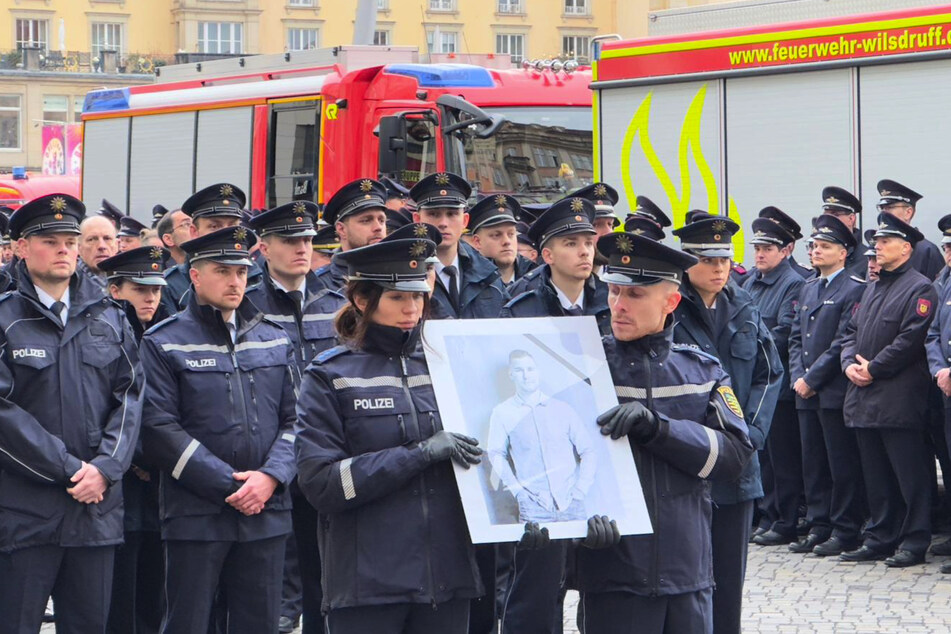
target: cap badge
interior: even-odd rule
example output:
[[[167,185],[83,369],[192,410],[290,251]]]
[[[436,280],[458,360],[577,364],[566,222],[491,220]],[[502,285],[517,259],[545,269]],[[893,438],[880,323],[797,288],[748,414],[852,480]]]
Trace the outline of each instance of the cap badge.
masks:
[[[829,196],[826,200],[827,203],[838,203],[839,201],[837,198],[833,196]]]
[[[820,228],[819,227],[818,232],[823,233],[833,233],[833,229],[824,226]]]
[[[757,231],[754,233],[754,237],[761,238],[759,237],[764,237],[766,236],[765,232],[761,231]]]
[[[220,195],[224,197],[230,197],[234,195],[234,189],[230,184],[225,184],[220,187]]]
[[[727,223],[722,220],[717,220],[712,223],[712,229],[717,232],[724,232],[727,228]]]
[[[593,191],[596,197],[603,198],[607,197],[607,187],[603,184],[600,183],[595,186]]]
[[[373,185],[371,179],[363,179],[359,185],[360,191],[365,193],[371,191]]]
[[[237,227],[233,234],[234,239],[242,242],[246,240],[247,236],[247,230],[243,227]]]
[[[880,230],[884,230],[889,228],[888,224],[884,222],[883,222],[879,224],[878,229]]]
[[[888,190],[884,190],[884,189],[880,191],[880,195],[885,196],[891,195],[891,192]]]
[[[305,203],[301,201],[297,201],[294,205],[294,212],[300,215],[304,215],[307,211],[307,207]]]
[[[448,174],[444,173],[440,173],[435,176],[435,183],[439,185],[443,185],[444,186],[450,184],[450,178]]]
[[[496,196],[495,201],[497,206],[501,208],[505,207],[507,203],[507,199],[505,195],[500,194]]]
[[[412,257],[418,258],[424,254],[427,248],[426,242],[422,241],[417,241],[410,246],[409,253]]]
[[[635,235],[642,235],[646,232],[642,229],[638,228],[631,231],[631,233]]]
[[[630,254],[633,250],[633,243],[631,239],[627,236],[622,235],[618,235],[616,242],[616,247],[620,253]]]
[[[156,260],[160,260],[162,257],[162,249],[159,247],[153,247],[150,252],[150,258]]]
[[[576,212],[581,212],[584,208],[584,204],[580,198],[574,198],[571,200],[570,207],[571,211]]]
[[[428,237],[428,231],[424,223],[417,223],[414,229],[414,233],[417,237],[424,238]]]
[[[50,201],[50,205],[51,209],[57,212],[62,212],[67,208],[67,204],[65,199],[61,196],[57,196]]]

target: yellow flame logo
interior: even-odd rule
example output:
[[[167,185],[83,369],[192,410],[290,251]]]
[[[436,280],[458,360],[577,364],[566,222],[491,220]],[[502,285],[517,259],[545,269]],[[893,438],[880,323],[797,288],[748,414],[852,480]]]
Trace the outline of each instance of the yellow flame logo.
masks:
[[[669,200],[675,227],[684,224],[686,213],[692,206],[691,159],[702,180],[707,200],[706,208],[710,214],[721,214],[719,191],[715,176],[704,155],[701,145],[701,122],[708,86],[704,84],[693,98],[687,110],[682,127],[678,145],[679,188],[657,155],[649,136],[649,126],[653,92],[648,93],[637,109],[624,135],[621,153],[621,173],[625,195],[631,208],[637,207],[631,163],[632,153],[636,142]],[[733,237],[735,260],[742,263],[745,253],[743,232],[742,228]],[[726,216],[743,227],[734,199],[729,196]]]

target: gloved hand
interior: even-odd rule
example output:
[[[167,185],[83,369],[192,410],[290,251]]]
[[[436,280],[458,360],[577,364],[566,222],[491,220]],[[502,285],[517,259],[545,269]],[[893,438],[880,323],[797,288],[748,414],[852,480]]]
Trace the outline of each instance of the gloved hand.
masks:
[[[526,522],[524,532],[516,547],[521,550],[537,550],[545,548],[549,546],[550,540],[548,528],[540,528],[536,522]]]
[[[478,440],[461,434],[441,430],[429,438],[421,442],[419,446],[427,460],[431,463],[451,459],[463,467],[467,469],[473,464],[479,464],[481,460],[482,449],[478,447]]]
[[[621,537],[620,533],[615,521],[610,519],[606,516],[599,516],[595,515],[588,519],[587,526],[587,534],[585,538],[582,542],[582,545],[591,549],[601,549],[610,547],[618,544]]]
[[[616,440],[628,434],[635,442],[643,444],[648,442],[656,436],[659,426],[659,422],[656,416],[642,404],[636,401],[632,401],[617,406],[606,412],[597,418],[597,422],[601,429],[601,434],[610,435],[612,439]]]

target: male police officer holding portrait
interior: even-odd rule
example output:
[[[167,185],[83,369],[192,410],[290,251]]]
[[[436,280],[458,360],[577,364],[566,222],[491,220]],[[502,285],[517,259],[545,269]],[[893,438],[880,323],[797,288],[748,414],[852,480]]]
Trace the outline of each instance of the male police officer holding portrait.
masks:
[[[165,634],[194,634],[206,631],[219,580],[224,590],[229,632],[255,634],[278,630],[285,538],[291,531],[290,497],[288,488],[296,472],[293,453],[297,370],[293,346],[281,326],[267,320],[245,296],[250,250],[257,238],[244,227],[227,227],[182,244],[191,264],[189,272],[193,290],[184,310],[150,330],[142,341],[143,363],[149,378],[143,424],[146,453],[161,469],[161,516],[166,555],[167,612],[162,626]]]
[[[597,418],[602,432],[616,440],[625,437],[633,453],[653,528],[652,535],[622,537],[618,546],[600,551],[577,549],[578,583],[583,595],[585,631],[591,634],[713,632],[712,593],[714,582],[711,549],[711,500],[708,480],[735,481],[753,454],[743,415],[727,375],[716,358],[693,347],[673,343],[675,310],[681,298],[679,285],[696,258],[635,234],[615,233],[600,237],[597,249],[609,259],[601,276],[609,286],[612,334],[604,338],[604,348],[620,404]]]
[[[138,436],[144,380],[134,336],[119,307],[77,271],[79,224],[86,212],[81,202],[69,195],[55,194],[36,199],[21,207],[11,218],[10,231],[18,246],[18,290],[0,297],[0,484],[0,632],[14,634],[38,633],[49,596],[56,602],[57,631],[72,634],[105,631],[110,597],[115,546],[123,540],[121,479],[130,464]]]

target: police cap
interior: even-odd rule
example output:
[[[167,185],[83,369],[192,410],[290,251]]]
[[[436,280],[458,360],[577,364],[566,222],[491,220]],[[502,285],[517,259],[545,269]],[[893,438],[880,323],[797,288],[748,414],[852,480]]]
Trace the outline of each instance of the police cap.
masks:
[[[378,181],[367,178],[362,178],[348,183],[339,189],[326,204],[322,216],[323,220],[332,225],[347,218],[348,216],[373,209],[386,210],[386,188]]]
[[[680,284],[687,269],[697,263],[697,257],[674,249],[644,236],[626,232],[603,235],[598,241],[597,250],[608,259],[599,277],[603,282],[625,286],[643,286],[655,284],[662,281],[668,281]]]
[[[529,237],[530,225],[525,222],[520,221],[516,223],[517,239],[518,243],[527,245],[536,248],[534,241]]]
[[[163,275],[164,270],[163,262],[170,254],[165,248],[151,246],[144,246],[131,249],[101,261],[98,266],[105,273],[109,281],[116,281],[120,279],[126,279],[139,284],[148,285],[165,286],[166,282]]]
[[[614,222],[615,227],[621,224],[615,212],[615,206],[619,200],[619,196],[616,190],[606,183],[598,182],[578,189],[569,196],[587,199],[593,203],[595,208],[595,218],[611,218]]]
[[[341,246],[336,235],[335,225],[326,225],[317,229],[312,239],[312,250],[330,255]]]
[[[9,226],[9,233],[12,240],[40,234],[63,233],[80,234],[79,224],[85,216],[86,210],[82,202],[74,197],[67,194],[50,194],[29,201],[14,212],[10,219]]]
[[[312,237],[316,235],[315,222],[318,212],[318,207],[314,202],[300,200],[281,205],[252,217],[247,224],[262,238],[271,235],[278,235],[284,237]]]
[[[666,235],[659,224],[645,215],[634,213],[628,215],[624,223],[624,232],[639,235],[658,241],[665,239]]]
[[[480,229],[501,224],[514,224],[519,213],[521,205],[514,197],[504,194],[496,194],[484,198],[474,205],[469,211],[469,221],[467,227],[470,233],[474,233]]]
[[[333,256],[334,263],[348,267],[347,281],[369,281],[391,290],[415,292],[429,292],[430,288],[427,279],[426,260],[434,255],[436,247],[435,243],[425,238],[412,238],[408,239],[383,240],[374,244],[338,253]]]
[[[222,264],[252,266],[252,261],[249,254],[250,250],[257,242],[257,238],[254,232],[243,226],[223,228],[184,243],[180,246],[186,253],[192,263],[203,260],[208,260]]]
[[[699,220],[721,217],[711,214],[705,210],[693,209],[685,213],[685,225],[688,225]]]
[[[231,217],[243,219],[242,211],[246,203],[246,197],[244,192],[236,186],[226,183],[219,183],[205,188],[195,193],[182,204],[181,210],[193,219],[205,217]]]
[[[864,231],[863,236],[865,243],[865,247],[864,256],[873,257],[876,255],[875,246],[875,237],[876,229],[872,228]]]
[[[530,225],[543,213],[551,206],[547,203],[525,203],[520,205],[521,207],[516,219]]]
[[[466,207],[468,199],[471,193],[471,187],[465,179],[455,174],[445,172],[441,172],[427,176],[414,185],[409,194],[419,209],[426,207],[449,207],[462,208]]]
[[[652,200],[645,196],[636,196],[636,207],[633,215],[643,216],[653,221],[662,228],[671,226],[672,222],[668,215],[657,206]]]
[[[572,197],[568,197],[554,203],[531,225],[528,235],[537,245],[538,249],[544,248],[547,241],[553,237],[580,233],[595,234],[596,232],[592,224],[595,216],[594,204],[585,199]]]
[[[728,218],[719,216],[701,217],[673,232],[681,241],[681,249],[695,255],[709,257],[727,257],[732,258],[734,253],[732,242],[733,235],[739,231],[739,225]]]
[[[406,225],[413,223],[413,217],[411,212],[403,206],[399,210],[395,210],[387,208],[385,211],[386,219],[386,230],[388,234]]]
[[[151,228],[155,229],[160,221],[169,210],[160,204],[155,204],[152,209],[151,222]]]
[[[134,218],[130,216],[123,216],[120,221],[120,226],[117,235],[119,237],[140,237],[142,231],[146,229],[145,225]]]
[[[119,230],[121,219],[126,216],[124,213],[106,199],[102,199],[101,207],[98,211],[98,215],[108,218]]]
[[[938,225],[939,230],[942,232],[942,244],[947,244],[951,243],[951,214],[949,214],[944,216],[939,220]]]

